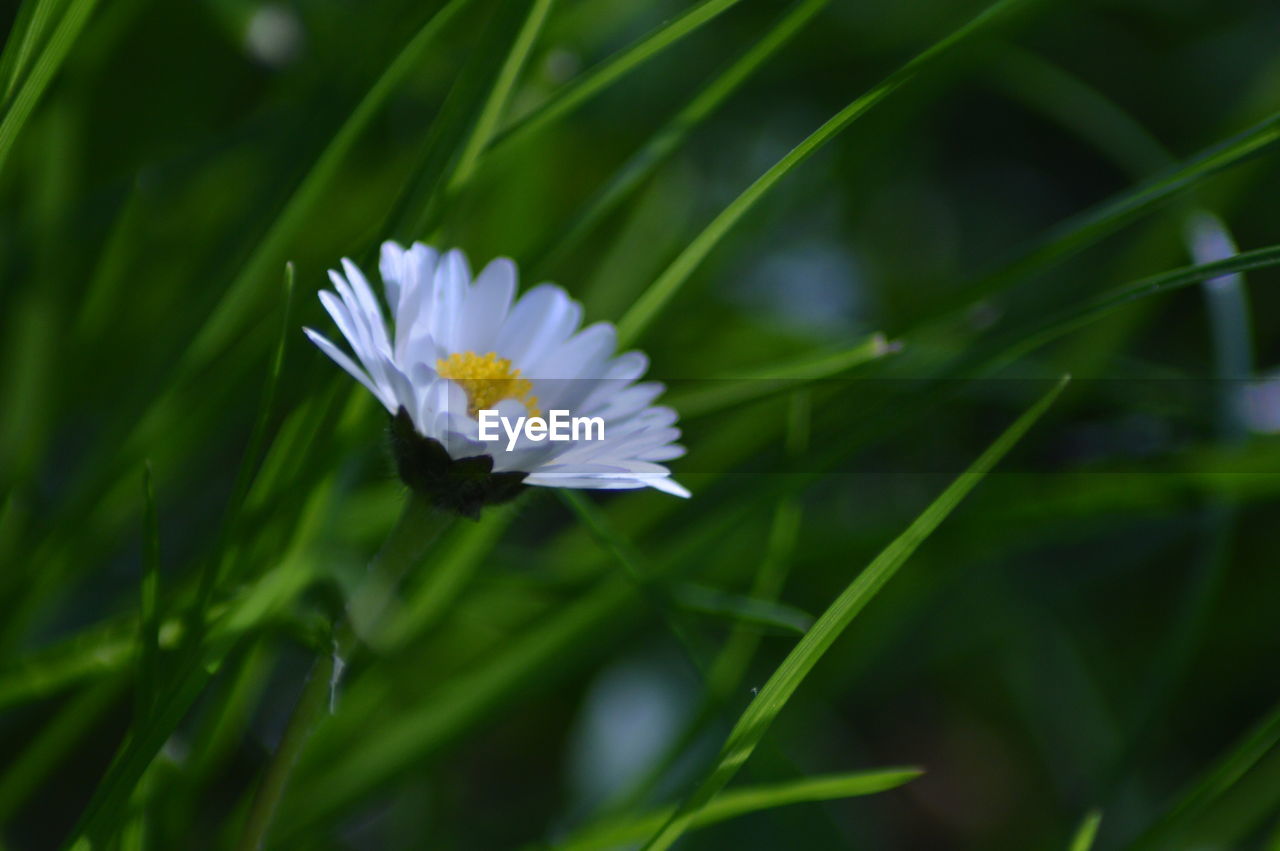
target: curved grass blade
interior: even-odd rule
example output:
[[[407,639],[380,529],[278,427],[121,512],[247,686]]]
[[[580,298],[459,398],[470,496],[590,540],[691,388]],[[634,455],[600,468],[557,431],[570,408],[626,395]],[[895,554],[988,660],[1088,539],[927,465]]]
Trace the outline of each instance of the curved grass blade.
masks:
[[[1176,168],[1176,158],[1133,117],[1097,90],[1035,54],[1011,48],[997,59],[993,81],[1029,108],[1039,112],[1089,142],[1121,168],[1141,179],[1155,171]],[[1115,790],[1146,750],[1157,719],[1167,713],[1170,702],[1203,641],[1208,616],[1216,600],[1236,524],[1237,510],[1231,499],[1214,493],[1205,508],[1205,529],[1194,564],[1187,577],[1165,645],[1166,650],[1152,667],[1123,747],[1116,751],[1105,774],[1108,788]],[[1219,441],[1224,445],[1238,444],[1246,438],[1249,430],[1240,393],[1241,383],[1254,375],[1252,335],[1248,294],[1241,272],[1201,282],[1213,345],[1214,372],[1219,381],[1216,416]],[[1187,200],[1183,217],[1184,239],[1194,263],[1208,263],[1238,254],[1229,230],[1218,217]]]
[[[283,601],[291,601],[312,578],[311,570],[302,557],[326,516],[330,486],[314,488],[307,501],[306,516],[296,529],[288,552],[277,569],[266,576],[243,602],[222,615],[206,641],[193,645],[200,653],[175,662],[175,678],[170,681],[144,724],[135,725],[93,795],[66,844],[69,848],[85,838],[93,848],[105,846],[120,830],[129,814],[127,804],[155,756],[194,704],[223,663],[243,639],[249,627],[263,618]]]
[[[557,495],[565,505],[569,507],[597,541],[627,573],[628,577],[665,623],[668,629],[682,646],[690,663],[699,675],[702,671],[697,647],[675,610],[676,606],[668,588],[657,580],[655,572],[645,567],[630,541],[624,538],[613,526],[600,508],[576,489],[557,489]]]
[[[284,301],[279,334],[254,425],[240,464],[217,542],[212,555],[203,566],[190,616],[193,627],[183,655],[190,657],[195,655],[207,621],[207,611],[217,586],[223,559],[234,538],[246,500],[261,465],[261,455],[271,417],[273,413],[290,332],[295,284],[295,268],[291,262],[285,264],[283,281]]]
[[[382,653],[401,646],[424,632],[441,617],[482,564],[484,559],[502,538],[503,533],[517,515],[516,510],[510,505],[494,507],[485,512],[479,521],[457,528],[444,546],[439,563],[434,565],[417,588],[404,589],[400,606],[393,610],[386,626],[369,638],[369,644]]]
[[[714,768],[665,824],[644,846],[647,851],[660,851],[671,846],[691,826],[697,813],[710,804],[749,758],[767,730],[811,670],[862,609],[876,595],[919,546],[1046,411],[1067,383],[1065,378],[1021,416],[894,541],[862,571],[819,618],[813,627],[788,655],[745,710],[727,738]]]
[[[537,17],[513,15],[512,10],[526,7],[541,0],[494,1],[489,3],[483,27],[475,43],[470,46],[467,60],[456,75],[443,104],[432,124],[415,167],[386,220],[389,224],[380,229],[385,233],[406,239],[414,239],[432,234],[441,218],[454,172],[461,156],[489,104],[503,98],[503,77],[509,63],[496,63],[493,58],[502,54],[509,58],[518,47],[526,24]]]
[[[171,683],[148,718],[148,724],[138,729],[121,749],[103,781],[98,788],[81,818],[62,848],[80,848],[87,841],[89,848],[106,847],[130,815],[128,803],[141,779],[157,753],[202,692],[213,674],[205,665],[197,664],[182,669],[176,682]]]
[[[20,5],[5,44],[4,52],[0,59],[0,84],[4,87],[0,96],[0,104],[7,102],[22,79],[31,57],[40,44],[61,0],[29,0]]]
[[[258,306],[254,292],[272,268],[283,262],[288,245],[315,211],[350,150],[388,99],[419,64],[442,31],[472,0],[451,0],[427,20],[389,64],[342,125],[288,200],[283,210],[250,256],[188,348],[183,363],[185,370],[192,371],[202,366],[233,340],[245,320]]]
[[[780,365],[774,365],[744,372],[741,376],[713,381],[709,387],[670,394],[666,403],[677,409],[684,420],[721,412],[743,404],[758,401],[784,392],[796,390],[805,384],[831,378],[897,351],[897,345],[886,341],[883,335],[876,333],[852,347],[835,352],[804,356]]]
[[[984,371],[993,371],[1058,338],[1079,329],[1121,307],[1139,300],[1231,274],[1280,264],[1280,245],[1237,254],[1227,259],[1207,263],[1177,268],[1114,289],[1061,314],[1045,323],[1038,329],[1007,345],[996,354],[985,361]]]
[[[773,784],[748,786],[730,790],[712,802],[694,817],[690,827],[696,829],[751,813],[803,802],[816,802],[874,794],[900,787],[922,775],[924,771],[914,768],[891,768],[813,777]],[[605,851],[634,844],[660,827],[673,813],[675,807],[667,807],[656,811],[591,827],[582,833],[554,846],[559,851]]]
[[[959,29],[919,54],[876,86],[850,103],[779,160],[718,214],[650,286],[618,322],[619,346],[630,345],[666,305],[716,245],[757,202],[779,181],[857,119],[928,66],[946,55],[969,38],[1022,4],[1026,0],[999,0]]]
[[[589,590],[534,623],[496,651],[443,684],[432,700],[397,713],[370,729],[365,719],[376,710],[382,696],[374,687],[361,695],[359,682],[353,684],[332,724],[318,731],[313,746],[303,758],[297,792],[288,795],[277,833],[282,843],[298,842],[307,830],[347,808],[387,780],[411,768],[487,716],[518,691],[554,680],[557,674],[586,658],[591,658],[645,614],[645,605],[630,579],[616,572],[603,575]],[[723,512],[689,530],[653,565],[665,572],[701,548],[741,527],[742,512]],[[370,732],[359,750],[348,747],[354,722]],[[755,502],[758,494],[748,493],[742,496]]]
[[[144,550],[142,579],[140,585],[139,645],[140,649],[135,717],[140,724],[146,718],[159,693],[160,626],[159,599],[159,532],[151,467],[149,463],[144,466],[143,479],[144,513]]]
[[[642,802],[695,743],[707,724],[714,720],[728,698],[741,684],[760,642],[759,631],[737,628],[730,634],[708,669],[705,684],[697,707],[657,759],[639,776],[602,808],[604,812],[622,813],[631,810]],[[777,499],[763,556],[758,564],[749,593],[755,600],[774,601],[780,598],[799,538],[802,516],[801,502],[795,493],[787,493]],[[808,448],[812,402],[807,391],[792,393],[789,401],[784,442],[788,459],[799,458]]]
[[[1036,55],[1012,47],[997,59],[995,81],[1027,105],[1087,140],[1120,167],[1141,178],[1156,169],[1167,169],[1176,165],[1176,159],[1140,123],[1098,91]],[[1215,371],[1227,384],[1251,378],[1254,371],[1248,297],[1242,274],[1237,273],[1205,282],[1204,289],[1214,347]],[[1228,229],[1218,217],[1204,209],[1188,209],[1184,219],[1184,240],[1193,259],[1200,264],[1222,259],[1239,253]],[[1232,389],[1227,389],[1220,400],[1219,427],[1223,440],[1239,440],[1246,431]]]
[[[976,301],[1006,289],[1030,275],[1080,251],[1182,191],[1210,176],[1257,156],[1280,140],[1280,111],[1251,128],[1209,148],[1187,161],[1052,228],[1028,250],[1015,260],[959,289],[954,297],[933,313],[939,315],[966,309]]]
[[[638,150],[591,199],[557,238],[554,248],[532,264],[535,269],[542,269],[552,264],[582,239],[606,216],[615,209],[685,141],[691,131],[714,112],[754,73],[828,4],[830,0],[804,0],[785,13],[761,38],[709,84],[704,87]]]
[[[41,788],[42,784],[71,750],[83,740],[89,728],[100,721],[100,716],[122,691],[126,681],[123,677],[90,685],[78,695],[67,701],[65,708],[48,718],[41,729],[21,751],[8,758],[4,774],[0,781],[0,823],[7,823],[15,811]]]
[[[655,29],[634,43],[576,77],[539,108],[510,125],[493,140],[489,150],[495,152],[513,146],[521,140],[571,111],[647,61],[699,28],[741,0],[704,0],[676,18]]]
[[[994,56],[989,79],[995,86],[1008,93],[1027,108],[1041,113],[1085,139],[1117,165],[1135,177],[1146,177],[1156,170],[1176,167],[1177,160],[1158,140],[1127,112],[1096,89],[1036,54],[1013,46],[1007,46]]]
[[[1191,788],[1179,798],[1166,814],[1153,825],[1131,846],[1134,851],[1168,848],[1172,840],[1178,837],[1183,826],[1237,784],[1251,769],[1280,743],[1280,704],[1271,710],[1240,742],[1207,770]]]
[[[1069,846],[1069,851],[1091,851],[1099,829],[1102,817],[1102,813],[1096,809],[1086,814],[1073,837]]]
[[[813,617],[801,609],[758,597],[726,592],[709,586],[692,583],[681,583],[672,587],[671,596],[676,605],[685,611],[720,619],[744,626],[765,627],[781,632],[801,636],[813,625]]]
[[[534,0],[532,5],[478,117],[466,144],[459,155],[449,182],[449,188],[453,189],[470,178],[474,172],[482,152],[486,149],[496,132],[518,76],[528,57],[550,10],[554,0]]]
[[[70,0],[68,7],[32,66],[30,72],[7,104],[0,122],[0,170],[1,172],[16,140],[38,101],[65,60],[96,6],[97,0]]]
[[[387,717],[369,729],[367,719],[375,714],[384,697],[377,688],[356,683],[345,697],[344,709],[321,731],[300,767],[298,790],[287,798],[278,833],[281,842],[300,842],[322,823],[346,810],[395,777],[415,767],[490,716],[498,705],[523,691],[546,687],[565,671],[574,669],[633,626],[646,611],[631,582],[617,574],[603,576],[589,591],[531,624],[493,653],[436,687],[431,699]],[[737,491],[729,504],[677,536],[652,563],[666,576],[691,555],[739,529],[760,510],[788,493],[797,493],[821,475],[817,473],[783,478],[765,488]],[[358,730],[368,730],[360,749],[351,749],[347,744]]]

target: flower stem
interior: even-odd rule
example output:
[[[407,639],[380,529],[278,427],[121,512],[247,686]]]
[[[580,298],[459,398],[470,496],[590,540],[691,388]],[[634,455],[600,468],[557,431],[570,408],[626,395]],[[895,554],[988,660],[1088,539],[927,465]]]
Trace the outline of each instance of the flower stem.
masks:
[[[369,566],[368,574],[351,596],[346,615],[333,625],[333,650],[323,649],[317,656],[306,684],[257,790],[236,851],[255,851],[262,847],[297,761],[327,708],[332,712],[332,695],[346,659],[359,645],[365,633],[364,626],[379,623],[402,577],[420,562],[433,542],[452,522],[454,515],[435,509],[418,497],[411,496],[395,526]]]

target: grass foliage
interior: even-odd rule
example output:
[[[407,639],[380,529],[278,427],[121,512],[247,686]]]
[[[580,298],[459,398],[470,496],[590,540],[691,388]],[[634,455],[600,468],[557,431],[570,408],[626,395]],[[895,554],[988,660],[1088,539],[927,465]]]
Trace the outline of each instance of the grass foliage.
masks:
[[[313,2],[24,0],[7,10],[0,93],[0,848],[825,848],[1280,848],[1280,696],[1268,676],[1277,653],[1275,512],[1280,505],[1279,260],[1280,81],[1272,12],[1257,4],[939,0],[918,4],[737,0],[572,3],[537,0]],[[464,246],[477,266],[502,253],[519,261],[525,285],[555,279],[648,355],[680,416],[690,454],[672,465],[693,496],[532,492],[473,521],[443,522],[407,499],[386,454],[384,412],[302,339],[300,325],[326,326],[314,295],[341,256],[371,265],[385,237]]]

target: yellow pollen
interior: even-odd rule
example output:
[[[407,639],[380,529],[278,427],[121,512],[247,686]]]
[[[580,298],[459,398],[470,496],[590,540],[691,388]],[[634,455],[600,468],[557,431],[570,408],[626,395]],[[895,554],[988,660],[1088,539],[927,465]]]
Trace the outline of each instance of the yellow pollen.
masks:
[[[515,399],[525,405],[531,417],[540,416],[536,397],[531,395],[532,382],[522,377],[519,369],[513,369],[509,358],[499,358],[494,351],[481,356],[473,352],[453,353],[446,359],[437,360],[436,368],[439,375],[456,382],[464,389],[468,400],[468,414],[473,417],[477,416],[479,410],[493,409],[499,401],[510,398]]]

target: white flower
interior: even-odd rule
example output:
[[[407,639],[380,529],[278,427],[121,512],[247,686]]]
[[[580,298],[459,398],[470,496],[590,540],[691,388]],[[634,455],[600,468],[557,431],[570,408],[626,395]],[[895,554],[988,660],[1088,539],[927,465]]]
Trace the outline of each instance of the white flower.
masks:
[[[516,264],[504,257],[490,262],[473,281],[464,255],[456,249],[443,255],[418,242],[407,250],[392,241],[382,245],[380,269],[393,323],[389,331],[378,301],[361,271],[349,260],[342,260],[343,273],[329,272],[336,292],[320,291],[320,299],[355,354],[358,363],[312,328],[303,330],[318,347],[368,389],[411,435],[424,462],[448,465],[451,483],[457,479],[457,461],[471,464],[464,477],[473,482],[492,472],[509,481],[541,486],[616,489],[649,486],[680,497],[690,495],[661,463],[682,455],[674,409],[651,404],[664,388],[656,382],[636,383],[648,367],[647,358],[637,350],[615,356],[616,330],[605,321],[580,330],[582,307],[557,286],[543,283],[516,299]],[[604,420],[604,439],[536,440],[522,434],[508,450],[507,434],[497,441],[480,441],[478,410],[494,409],[510,421],[556,410]],[[392,429],[402,476],[415,487],[405,468],[404,438]],[[424,490],[438,489],[441,471],[436,468]],[[479,505],[461,510],[474,514]]]

